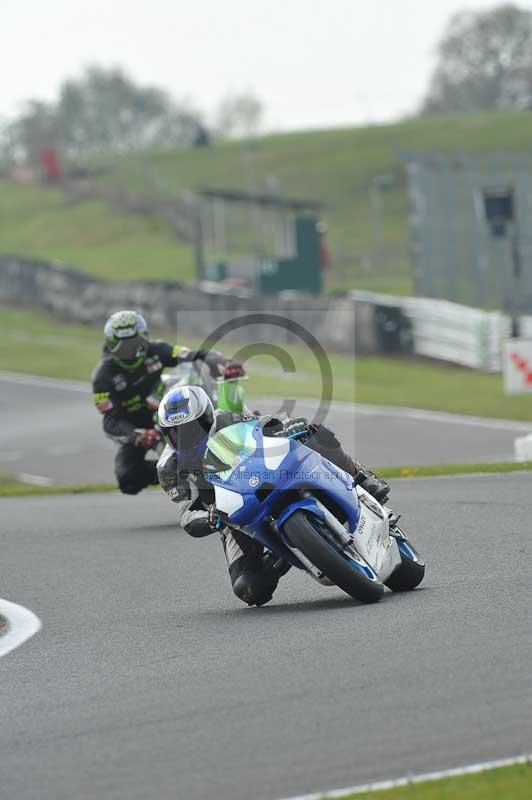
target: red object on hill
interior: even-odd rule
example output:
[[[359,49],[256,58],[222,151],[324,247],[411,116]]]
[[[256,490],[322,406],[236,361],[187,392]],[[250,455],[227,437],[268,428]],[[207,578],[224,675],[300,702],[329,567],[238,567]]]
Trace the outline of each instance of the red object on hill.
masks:
[[[330,260],[330,256],[327,244],[326,238],[327,226],[322,222],[318,222],[317,228],[318,232],[318,244],[320,265],[323,271],[329,269],[331,264]]]
[[[41,148],[40,155],[40,162],[44,177],[47,181],[54,182],[61,180],[63,176],[63,171],[56,149],[51,147]]]

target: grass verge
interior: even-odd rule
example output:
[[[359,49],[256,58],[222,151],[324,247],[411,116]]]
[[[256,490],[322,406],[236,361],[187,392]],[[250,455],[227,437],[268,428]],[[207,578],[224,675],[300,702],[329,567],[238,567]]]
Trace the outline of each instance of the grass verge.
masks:
[[[381,477],[388,479],[413,478],[448,476],[466,474],[487,474],[532,471],[532,462],[496,462],[488,463],[449,465],[418,466],[376,469],[377,474]],[[81,494],[113,491],[117,489],[116,484],[109,483],[54,486],[36,486],[25,483],[10,475],[0,475],[0,497],[11,497],[56,494]]]
[[[413,291],[408,249],[408,207],[405,171],[397,152],[404,151],[479,153],[493,151],[528,152],[532,133],[532,113],[527,111],[421,117],[392,124],[330,130],[301,131],[261,137],[252,140],[218,143],[210,148],[186,148],[129,155],[113,160],[113,171],[99,178],[103,187],[111,186],[154,196],[179,197],[184,190],[210,187],[248,189],[250,168],[258,191],[264,191],[274,175],[285,197],[300,196],[326,203],[324,216],[329,228],[328,243],[333,257],[329,290],[357,287],[407,295]],[[19,187],[0,182],[0,251],[61,260],[108,279],[177,279],[190,282],[193,274],[193,249],[177,242],[166,224],[136,215],[119,213],[98,202],[67,204],[59,191],[35,187]],[[238,215],[233,209],[228,230],[233,249],[238,252],[244,241],[249,252],[250,234],[249,212],[245,207]],[[377,221],[370,196],[376,176],[389,176],[389,189],[380,191],[380,213]]]
[[[117,489],[116,484],[107,483],[85,484],[70,486],[37,486],[29,484],[19,480],[15,477],[10,475],[0,474],[0,497],[13,497],[43,495],[72,494],[81,494],[113,491]]]
[[[532,795],[532,765],[528,763],[509,767],[503,767],[476,774],[450,778],[441,780],[411,784],[393,789],[347,795],[339,800],[528,800]]]
[[[399,406],[509,419],[532,421],[532,398],[528,395],[508,396],[504,394],[501,376],[430,362],[393,358],[360,357],[355,360],[353,356],[330,353],[329,358],[333,375],[333,398],[340,401]],[[51,377],[89,381],[92,371],[98,362],[102,343],[102,330],[98,327],[59,322],[47,314],[33,310],[0,305],[0,369],[22,372]],[[249,380],[245,386],[248,396],[315,397],[321,394],[322,382],[318,365],[311,351],[296,347],[285,347],[286,352],[294,358],[295,373],[283,373],[275,360],[267,356],[253,357],[248,364]],[[218,346],[229,355],[239,354],[235,345],[225,346],[221,341]],[[175,341],[175,332],[168,331],[161,334],[170,341]],[[179,343],[194,347],[200,342],[188,339]]]
[[[506,473],[532,471],[532,461],[524,462],[487,462],[468,464],[454,464],[389,467],[375,470],[379,476],[387,479],[448,476],[470,474],[481,474]]]

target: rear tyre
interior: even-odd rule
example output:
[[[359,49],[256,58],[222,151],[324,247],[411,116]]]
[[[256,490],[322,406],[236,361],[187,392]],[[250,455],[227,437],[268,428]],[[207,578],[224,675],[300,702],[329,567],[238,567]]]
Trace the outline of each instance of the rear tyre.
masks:
[[[385,582],[386,586],[391,590],[395,592],[411,591],[421,583],[425,574],[425,564],[421,557],[408,540],[399,527],[391,528],[390,533],[397,541],[401,558],[401,563]]]
[[[372,579],[363,574],[364,568],[340,550],[340,546],[335,544],[323,521],[311,514],[306,514],[302,511],[296,511],[284,524],[283,529],[293,546],[299,550],[328,578],[337,586],[356,599],[364,603],[373,603],[379,601],[384,591],[384,586],[380,581]]]

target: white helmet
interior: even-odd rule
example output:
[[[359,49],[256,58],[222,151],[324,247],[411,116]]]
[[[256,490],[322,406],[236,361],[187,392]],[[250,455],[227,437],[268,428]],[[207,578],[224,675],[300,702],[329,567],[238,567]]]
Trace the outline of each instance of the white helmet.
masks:
[[[204,389],[198,386],[182,386],[170,389],[161,400],[158,411],[158,421],[159,427],[173,449],[182,452],[188,452],[196,450],[207,438],[214,424],[215,419],[214,406]]]

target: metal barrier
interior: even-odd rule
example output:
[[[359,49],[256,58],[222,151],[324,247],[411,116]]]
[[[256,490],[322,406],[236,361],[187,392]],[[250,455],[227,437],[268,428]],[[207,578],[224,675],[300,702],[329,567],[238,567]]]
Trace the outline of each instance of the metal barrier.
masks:
[[[356,291],[351,294],[356,301],[363,301],[379,307],[388,306],[400,309],[405,317],[410,321],[411,353],[485,371],[500,372],[502,368],[501,354],[503,341],[510,335],[510,319],[500,312],[489,312],[448,301],[426,298],[403,297]],[[522,335],[532,337],[532,317],[523,317],[521,321],[522,327]]]

